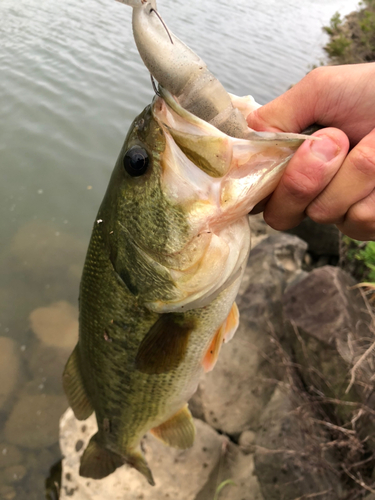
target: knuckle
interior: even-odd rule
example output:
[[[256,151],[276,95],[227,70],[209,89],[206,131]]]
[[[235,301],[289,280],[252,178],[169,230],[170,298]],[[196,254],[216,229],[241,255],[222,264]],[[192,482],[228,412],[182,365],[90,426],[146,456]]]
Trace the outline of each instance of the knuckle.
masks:
[[[330,210],[321,200],[317,199],[306,209],[306,215],[312,220],[317,223],[322,224],[337,223],[341,221],[341,220],[332,219],[332,215]]]
[[[363,147],[358,147],[353,150],[349,157],[352,165],[354,169],[363,175],[373,178],[375,171],[375,150],[368,146],[361,146]]]
[[[286,171],[282,179],[283,186],[288,195],[300,201],[306,200],[310,200],[312,196],[314,196],[316,192],[316,180],[312,178],[306,173],[295,169],[291,169],[290,171]]]

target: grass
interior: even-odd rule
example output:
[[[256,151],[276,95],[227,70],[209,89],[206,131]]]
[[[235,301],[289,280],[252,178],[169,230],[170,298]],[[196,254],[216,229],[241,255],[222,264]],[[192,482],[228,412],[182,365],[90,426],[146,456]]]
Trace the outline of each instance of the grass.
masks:
[[[345,64],[375,61],[375,0],[365,0],[359,3],[361,9],[342,18],[338,12],[331,18],[330,25],[322,29],[330,36],[330,40],[324,48],[333,64]]]

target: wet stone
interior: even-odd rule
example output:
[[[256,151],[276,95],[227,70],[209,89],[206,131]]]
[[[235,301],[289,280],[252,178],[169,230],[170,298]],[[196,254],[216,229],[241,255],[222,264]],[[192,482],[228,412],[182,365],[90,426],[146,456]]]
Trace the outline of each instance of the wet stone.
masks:
[[[13,500],[15,497],[16,499],[16,491],[12,486],[6,485],[1,485],[0,488],[0,498],[3,500]]]
[[[1,471],[0,472],[0,483],[3,484],[11,484],[20,482],[25,476],[27,472],[26,467],[23,465],[13,465],[15,466],[7,467]]]
[[[11,339],[6,337],[0,337],[0,378],[1,382],[0,387],[0,409],[4,406],[16,387],[19,378],[20,364],[19,348],[17,343]]]
[[[5,425],[5,436],[7,441],[13,444],[32,449],[38,449],[42,447],[47,447],[58,441],[58,422],[59,418],[67,407],[67,402],[65,396],[59,396],[46,394],[34,395],[22,394],[11,412]]]
[[[17,465],[23,462],[23,455],[19,449],[15,446],[11,444],[4,442],[0,444],[0,468],[3,468],[9,466]]]
[[[40,393],[45,387],[47,391],[57,393],[62,392],[62,375],[64,368],[72,349],[58,348],[41,343],[36,343],[30,347],[27,360],[30,371],[33,375]]]
[[[30,322],[32,330],[40,341],[49,346],[73,350],[78,338],[78,309],[65,301],[59,301],[48,306],[35,309],[30,315]]]

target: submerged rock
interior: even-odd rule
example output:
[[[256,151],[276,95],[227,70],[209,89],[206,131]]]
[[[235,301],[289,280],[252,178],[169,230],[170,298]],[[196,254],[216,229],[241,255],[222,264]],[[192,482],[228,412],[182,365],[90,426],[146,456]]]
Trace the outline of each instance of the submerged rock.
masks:
[[[13,408],[9,415],[5,425],[4,434],[6,439],[9,443],[21,446],[25,448],[38,449],[49,446],[58,441],[58,422],[59,416],[63,413],[67,406],[66,397],[47,394],[31,395],[22,393],[18,401]]]
[[[78,338],[78,309],[65,301],[60,301],[54,303],[47,307],[40,307],[31,312],[30,317],[30,322],[32,330],[40,341],[49,346],[72,350],[76,343]]]
[[[20,372],[20,362],[19,347],[17,343],[8,337],[0,337],[0,378],[1,382],[0,387],[0,409],[2,409],[12,395],[17,386],[17,381],[18,383]]]
[[[0,444],[0,468],[8,467],[10,466],[17,465],[23,462],[24,457],[20,450],[15,446],[5,442]]]

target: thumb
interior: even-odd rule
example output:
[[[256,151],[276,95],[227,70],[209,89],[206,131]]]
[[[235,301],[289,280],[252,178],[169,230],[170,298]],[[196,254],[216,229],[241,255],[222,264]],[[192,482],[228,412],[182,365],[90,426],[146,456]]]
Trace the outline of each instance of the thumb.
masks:
[[[279,97],[267,104],[255,110],[247,116],[247,120],[249,127],[257,131],[300,132],[315,122],[316,98],[317,100],[316,86],[309,84],[309,73],[305,78]]]

